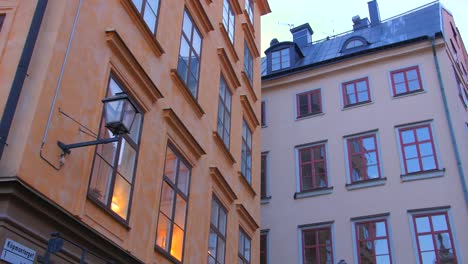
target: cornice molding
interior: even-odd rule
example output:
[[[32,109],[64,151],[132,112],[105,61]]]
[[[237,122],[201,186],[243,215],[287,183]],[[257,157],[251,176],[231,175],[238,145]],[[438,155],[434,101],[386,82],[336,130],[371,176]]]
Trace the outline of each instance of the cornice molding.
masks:
[[[232,203],[238,199],[238,198],[234,191],[220,171],[217,167],[210,167],[210,174],[215,184],[221,189],[222,193],[217,195],[222,195],[226,197],[228,199],[227,203]]]
[[[214,29],[209,17],[205,11],[203,7],[203,6],[199,0],[185,0],[185,2],[193,19],[194,19],[198,29],[199,29],[203,32],[199,32],[205,37],[211,30],[212,32]]]
[[[222,48],[218,48],[217,51],[218,56],[221,63],[221,68],[223,75],[228,83],[228,85],[232,93],[234,94],[235,90],[236,89],[241,85],[236,73],[230,62],[226,53],[224,49]]]
[[[253,132],[260,124],[256,115],[246,95],[240,95],[240,99],[244,113],[250,128],[252,131]]]

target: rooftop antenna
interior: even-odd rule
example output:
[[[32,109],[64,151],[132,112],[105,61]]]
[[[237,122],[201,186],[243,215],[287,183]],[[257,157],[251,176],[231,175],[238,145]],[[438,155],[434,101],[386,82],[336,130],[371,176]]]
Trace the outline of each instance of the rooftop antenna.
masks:
[[[334,20],[331,21],[332,27],[332,34],[330,34],[326,32],[321,32],[326,35],[327,35],[327,40],[335,36],[334,21]]]
[[[294,28],[294,24],[290,23],[282,22],[278,22],[278,25],[284,26],[288,26],[290,30],[291,29]]]

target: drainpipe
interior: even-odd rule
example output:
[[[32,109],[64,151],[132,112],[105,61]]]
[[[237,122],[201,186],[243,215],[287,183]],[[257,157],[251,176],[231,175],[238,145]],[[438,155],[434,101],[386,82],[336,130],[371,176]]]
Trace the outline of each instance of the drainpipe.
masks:
[[[0,123],[0,161],[3,154],[4,148],[7,144],[7,140],[18,103],[26,76],[27,76],[27,72],[32,56],[43,18],[48,0],[38,0],[38,1],[32,20],[31,24],[25,43],[18,65],[9,95],[3,113]]]
[[[438,79],[441,92],[444,105],[445,114],[447,119],[448,124],[452,143],[455,154],[457,165],[458,171],[462,185],[465,201],[468,208],[468,190],[466,181],[462,165],[461,159],[456,140],[453,125],[451,118],[446,95],[441,73],[440,67],[435,47],[435,34],[431,39],[432,48],[435,64],[437,71]]]
[[[62,167],[62,162],[59,167],[58,167],[44,157],[42,151],[47,138],[51,123],[53,114],[61,84],[66,64],[69,54],[73,38],[74,37],[78,19],[82,3],[82,0],[79,0],[78,6],[75,15],[74,21],[64,57],[60,71],[59,77],[55,88],[55,92],[54,96],[50,110],[46,126],[41,144],[40,151],[40,157],[56,170],[58,170]]]

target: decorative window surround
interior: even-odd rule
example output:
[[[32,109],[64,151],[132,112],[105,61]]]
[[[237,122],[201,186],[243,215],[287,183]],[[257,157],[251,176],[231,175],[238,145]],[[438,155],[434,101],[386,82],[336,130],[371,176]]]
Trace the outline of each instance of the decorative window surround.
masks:
[[[175,86],[179,88],[179,90],[189,103],[189,104],[194,111],[196,115],[200,118],[206,113],[198,102],[193,96],[190,92],[190,91],[183,81],[179,75],[177,71],[177,69],[171,69],[170,72],[171,79],[172,79],[175,85]]]
[[[246,95],[240,95],[240,99],[244,115],[246,117],[247,123],[253,134],[256,128],[257,127],[261,124],[260,123],[248,99]]]
[[[185,1],[190,14],[192,15],[192,18],[197,26],[198,29],[200,29],[200,33],[202,36],[202,38],[206,37],[209,32],[214,30],[214,28],[207,13],[206,13],[202,4],[199,0],[187,0],[189,1]]]
[[[215,167],[211,167],[209,168],[211,177],[213,181],[216,185],[216,188],[214,188],[215,192],[218,196],[218,197],[223,203],[228,210],[230,206],[228,206],[238,199],[238,197],[233,189],[229,183],[219,169],[219,168]]]
[[[240,179],[240,181],[245,188],[248,192],[253,199],[256,195],[257,195],[255,191],[251,185],[239,170],[238,174]]]
[[[231,164],[232,165],[236,163],[236,161],[234,157],[230,151],[225,145],[223,142],[223,141],[217,132],[218,131],[214,131],[213,133],[213,137],[216,143],[225,155],[226,158]]]
[[[252,98],[255,103],[258,99],[258,98],[254,90],[249,78],[247,74],[243,69],[241,72],[241,74],[243,79],[246,87]]]
[[[249,237],[252,237],[256,231],[260,227],[253,217],[251,215],[243,205],[244,204],[236,204],[236,210],[239,216],[239,221],[240,225],[244,230]]]
[[[218,48],[217,50],[218,58],[220,59],[222,72],[224,73],[225,79],[232,94],[234,94],[236,89],[241,85],[236,73],[232,65],[233,65],[229,60],[228,56],[223,48]]]
[[[223,23],[219,23],[219,27],[221,32],[221,34],[223,37],[223,38],[227,44],[228,45],[226,45],[236,63],[239,59],[239,57],[235,48],[233,44],[230,40],[226,29]],[[223,48],[218,48],[218,56],[219,54],[219,50]]]
[[[242,27],[244,31],[245,35],[245,39],[248,46],[249,46],[249,50],[250,50],[254,58],[258,58],[260,55],[260,53],[255,42],[255,39],[253,33],[255,31],[250,31],[249,28],[248,23],[242,23]]]

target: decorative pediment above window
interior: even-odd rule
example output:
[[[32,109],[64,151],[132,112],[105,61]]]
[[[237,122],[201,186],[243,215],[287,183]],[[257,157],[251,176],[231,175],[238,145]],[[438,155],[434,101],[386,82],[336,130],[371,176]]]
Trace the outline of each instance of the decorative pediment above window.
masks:
[[[247,23],[243,23],[242,26],[243,29],[245,33],[245,36],[246,42],[254,58],[256,58],[260,56],[260,54],[256,45],[254,36],[251,30],[250,31]]]
[[[201,31],[202,36],[205,37],[209,32],[214,30],[214,27],[211,22],[209,17],[205,11],[203,6],[199,0],[188,0],[186,1],[189,12],[194,20],[197,26]]]
[[[229,184],[225,178],[217,167],[210,167],[210,174],[212,178],[214,183],[216,184],[216,188],[218,188],[220,193],[217,193],[218,199],[221,195],[225,201],[225,204],[230,204],[237,200],[238,198],[234,191]]]
[[[255,220],[247,210],[244,206],[243,204],[237,204],[236,206],[236,210],[239,216],[240,223],[246,233],[251,237],[252,237],[255,232],[259,227],[258,223]]]
[[[235,71],[230,62],[225,50],[222,48],[218,48],[217,52],[221,63],[221,69],[222,71],[224,76],[226,77],[226,81],[228,82],[228,86],[231,91],[231,93],[234,93],[235,89],[239,87],[240,86],[240,82]]]
[[[253,132],[254,131],[256,127],[260,125],[259,121],[246,95],[241,95],[240,98],[241,103],[245,118],[249,127],[252,131]]]

